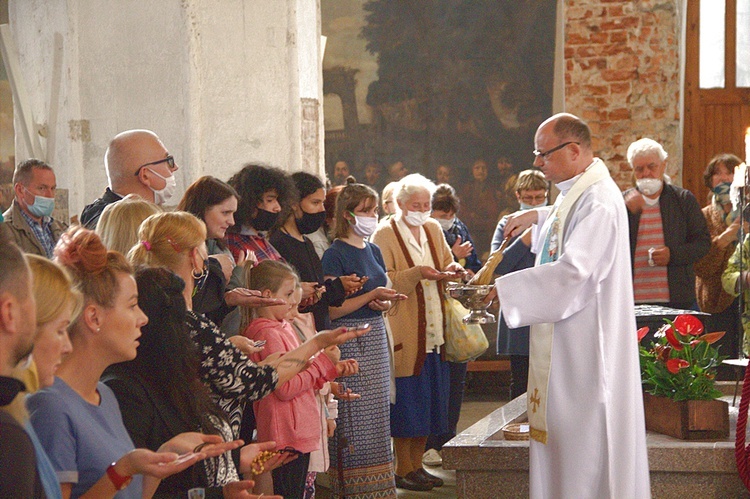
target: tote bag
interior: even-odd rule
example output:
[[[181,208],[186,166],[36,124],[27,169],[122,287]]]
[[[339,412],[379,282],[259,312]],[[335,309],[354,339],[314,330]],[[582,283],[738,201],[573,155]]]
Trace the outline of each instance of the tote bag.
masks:
[[[485,334],[479,324],[467,324],[461,319],[470,312],[455,299],[449,298],[444,301],[444,309],[446,316],[445,343],[444,347],[447,361],[459,363],[466,362],[476,359],[488,349],[489,344]]]

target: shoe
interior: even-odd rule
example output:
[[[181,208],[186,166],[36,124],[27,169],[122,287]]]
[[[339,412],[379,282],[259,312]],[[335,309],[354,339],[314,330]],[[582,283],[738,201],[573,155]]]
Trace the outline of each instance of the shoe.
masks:
[[[423,468],[421,468],[412,473],[419,475],[426,481],[430,483],[435,487],[440,487],[444,485],[444,481],[440,478],[428,472]]]
[[[429,491],[433,489],[433,485],[423,480],[418,476],[417,477],[421,481],[417,481],[410,479],[416,473],[411,472],[404,477],[395,475],[395,479],[396,487],[402,489],[414,491]]]
[[[429,449],[423,454],[422,463],[427,466],[442,466],[442,458],[440,454],[437,450],[433,449]]]
[[[420,484],[428,485],[431,488],[435,487],[435,483],[426,475],[418,471],[420,470],[416,470],[407,474],[404,478]]]

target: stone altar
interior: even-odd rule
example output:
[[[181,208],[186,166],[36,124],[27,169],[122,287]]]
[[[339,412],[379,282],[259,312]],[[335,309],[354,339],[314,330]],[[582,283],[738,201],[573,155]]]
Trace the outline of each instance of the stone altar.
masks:
[[[475,499],[490,498],[527,498],[529,494],[528,468],[529,452],[529,441],[505,441],[501,429],[508,422],[526,421],[526,398],[524,394],[501,407],[458,435],[442,448],[443,468],[456,470],[456,491],[459,498]],[[647,440],[652,494],[654,498],[670,498],[683,499],[689,497],[714,498],[748,497],[748,492],[739,478],[735,465],[734,448],[735,430],[739,403],[739,399],[736,406],[730,406],[730,434],[727,439],[716,441],[684,441],[648,431]],[[727,395],[722,398],[731,404],[734,383],[721,384]]]

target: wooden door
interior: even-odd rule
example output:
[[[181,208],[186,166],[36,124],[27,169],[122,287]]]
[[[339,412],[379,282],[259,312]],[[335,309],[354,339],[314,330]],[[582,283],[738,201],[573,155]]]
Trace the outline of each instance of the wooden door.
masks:
[[[720,153],[733,153],[745,161],[745,131],[750,125],[750,84],[748,74],[750,63],[750,43],[747,38],[750,33],[750,0],[687,0],[686,52],[683,151],[683,185],[694,193],[702,206],[706,204],[708,191],[703,182],[702,174],[711,158]],[[724,44],[715,43],[716,37],[711,37],[709,31],[720,35],[722,16],[724,20]],[[717,71],[705,71],[710,67]],[[719,74],[723,69],[723,79]],[[703,11],[700,5],[705,2]]]

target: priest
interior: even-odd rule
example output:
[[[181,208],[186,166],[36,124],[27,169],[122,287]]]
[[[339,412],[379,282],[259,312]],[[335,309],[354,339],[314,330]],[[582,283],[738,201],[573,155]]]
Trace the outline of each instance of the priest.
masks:
[[[506,224],[505,235],[515,235],[536,223],[542,229],[534,250],[536,266],[497,278],[496,289],[501,308],[510,329],[530,325],[530,367],[527,398],[531,437],[530,454],[530,497],[535,498],[565,497],[588,498],[650,498],[644,417],[634,312],[627,215],[622,195],[603,162],[593,156],[589,125],[571,114],[556,114],[541,124],[535,134],[535,165],[561,192],[553,206],[518,213]]]

